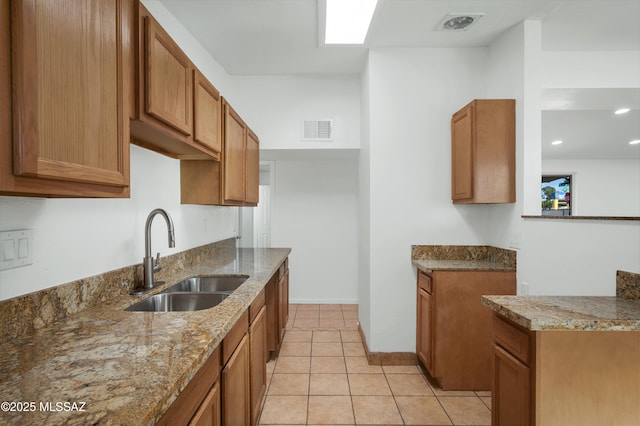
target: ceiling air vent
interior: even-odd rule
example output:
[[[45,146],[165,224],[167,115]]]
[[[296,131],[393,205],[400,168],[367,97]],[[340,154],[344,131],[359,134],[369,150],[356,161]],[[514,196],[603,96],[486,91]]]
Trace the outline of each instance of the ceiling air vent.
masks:
[[[436,27],[436,31],[466,31],[485,15],[483,13],[447,13],[440,21]]]
[[[302,139],[306,141],[331,141],[333,136],[333,120],[304,120],[303,125],[303,135]]]

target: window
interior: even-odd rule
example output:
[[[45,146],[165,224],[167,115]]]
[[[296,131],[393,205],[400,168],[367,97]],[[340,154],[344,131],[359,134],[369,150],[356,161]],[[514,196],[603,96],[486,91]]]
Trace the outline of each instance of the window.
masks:
[[[571,193],[572,175],[543,175],[541,187],[541,204],[543,216],[571,216]]]

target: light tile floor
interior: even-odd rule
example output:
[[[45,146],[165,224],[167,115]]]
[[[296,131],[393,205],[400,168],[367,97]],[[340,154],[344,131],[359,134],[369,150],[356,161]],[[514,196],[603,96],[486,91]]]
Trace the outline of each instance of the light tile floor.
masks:
[[[491,424],[490,406],[491,400],[490,392],[447,392],[430,385],[417,366],[370,366],[367,362],[362,342],[357,327],[357,305],[299,305],[291,304],[288,323],[279,357],[268,363],[268,387],[259,425],[463,425],[486,426]]]

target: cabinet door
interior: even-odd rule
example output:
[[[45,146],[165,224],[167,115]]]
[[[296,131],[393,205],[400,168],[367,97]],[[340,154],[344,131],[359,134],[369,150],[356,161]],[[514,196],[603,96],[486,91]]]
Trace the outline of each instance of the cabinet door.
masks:
[[[247,129],[246,150],[246,203],[257,205],[259,198],[259,141],[256,135],[251,130]]]
[[[530,425],[530,368],[526,366],[500,347],[496,345],[494,347],[494,379],[492,399],[492,425],[497,426],[504,425],[502,426],[518,425],[525,426]]]
[[[222,371],[222,424],[226,426],[250,426],[250,411],[249,354],[248,339],[245,335],[236,348],[233,354]]]
[[[245,148],[246,138],[245,125],[243,121],[239,116],[226,102],[224,105],[224,129],[225,138],[224,142],[223,177],[223,202],[236,203],[242,203],[245,199]]]
[[[278,325],[279,329],[280,341],[283,339],[288,318],[289,298],[288,293],[289,279],[289,271],[287,270],[282,277],[279,282],[279,318]]]
[[[417,355],[420,360],[428,371],[431,373],[433,372],[432,329],[432,295],[420,288],[418,288],[417,297],[417,332],[416,336],[417,348]]]
[[[124,85],[121,17],[122,1],[30,0],[12,1],[13,157],[14,175],[21,176],[122,187],[129,185],[128,112],[124,106]],[[74,195],[85,195],[80,191]]]
[[[266,306],[263,306],[249,327],[250,345],[250,358],[251,416],[251,424],[256,426],[262,404],[262,400],[265,394],[266,386],[267,339]]]
[[[218,383],[216,383],[210,390],[198,409],[189,423],[189,426],[220,426],[220,392]]]
[[[189,59],[155,20],[148,15],[144,21],[145,27],[145,109],[147,113],[184,135],[191,135],[192,123],[191,112],[192,108],[191,67]]]
[[[451,122],[452,146],[452,200],[460,200],[473,198],[474,192],[474,174],[473,113],[473,105],[470,105],[454,115]]]
[[[279,284],[276,273],[270,280],[265,287],[266,311],[267,333],[267,351],[274,354],[278,352],[280,342],[279,323],[280,325],[279,310],[280,305],[279,290]]]
[[[221,108],[221,99],[218,91],[197,69],[193,69],[193,98],[194,140],[219,154],[222,146],[221,119],[222,115]]]

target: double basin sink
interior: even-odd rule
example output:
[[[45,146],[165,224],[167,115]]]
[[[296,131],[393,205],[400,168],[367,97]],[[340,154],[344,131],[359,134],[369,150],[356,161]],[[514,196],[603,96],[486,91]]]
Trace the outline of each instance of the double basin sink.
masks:
[[[143,311],[160,312],[183,311],[194,311],[206,309],[213,307],[219,304],[243,283],[249,276],[200,276],[186,279],[175,284],[159,294],[149,297],[126,308],[125,311]]]

